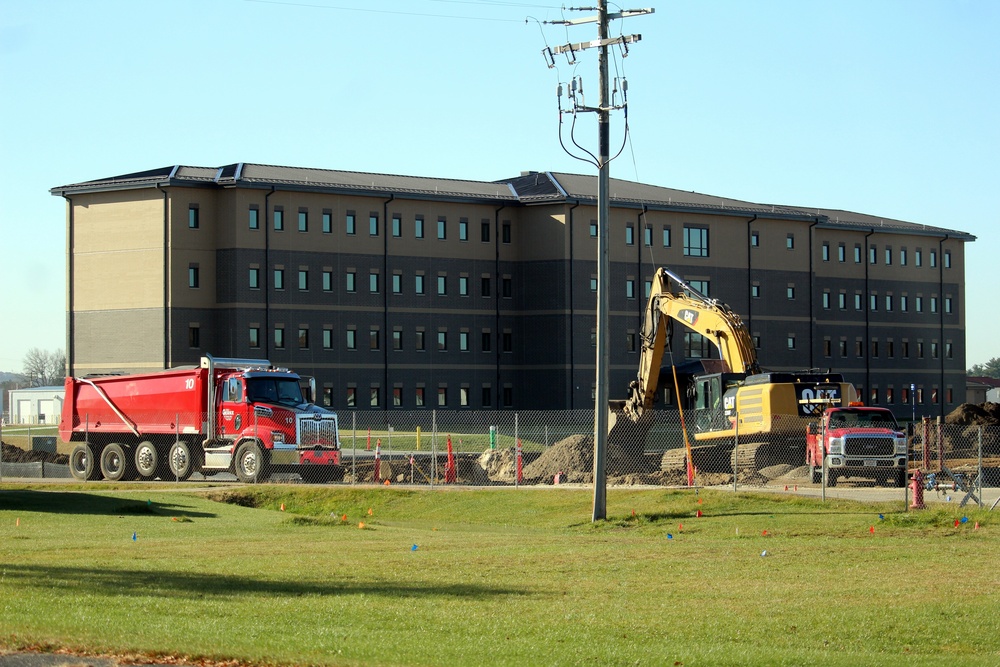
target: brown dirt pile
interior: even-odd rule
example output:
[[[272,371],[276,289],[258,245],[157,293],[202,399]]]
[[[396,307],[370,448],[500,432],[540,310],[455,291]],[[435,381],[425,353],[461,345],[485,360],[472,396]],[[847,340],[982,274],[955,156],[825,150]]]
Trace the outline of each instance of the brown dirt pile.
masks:
[[[945,417],[945,424],[996,426],[1000,425],[1000,403],[987,402],[980,404],[964,403],[955,408],[952,412]]]
[[[0,460],[11,463],[45,462],[56,464],[68,464],[68,457],[63,454],[56,454],[39,451],[27,451],[6,443],[2,443],[2,452],[0,452]]]
[[[540,455],[538,459],[523,468],[525,478],[539,479],[550,478],[557,474],[568,475],[572,473],[593,473],[593,465],[594,441],[592,435],[573,435],[557,442]]]

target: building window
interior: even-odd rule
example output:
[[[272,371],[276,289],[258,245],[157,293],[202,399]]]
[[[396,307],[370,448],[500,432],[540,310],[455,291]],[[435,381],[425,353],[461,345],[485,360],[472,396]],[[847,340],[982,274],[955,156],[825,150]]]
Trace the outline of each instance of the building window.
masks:
[[[437,293],[439,296],[443,296],[447,294],[447,286],[446,275],[440,275],[440,273],[437,277]]]
[[[299,348],[304,350],[309,348],[309,329],[305,328],[299,328],[298,331],[298,344]]]
[[[415,294],[420,295],[425,294],[425,276],[422,274],[415,274]]]
[[[347,387],[346,402],[347,407],[351,408],[356,407],[357,395],[356,387]]]
[[[503,406],[509,408],[513,406],[513,390],[512,386],[507,385],[503,387]]]
[[[750,243],[751,247],[760,247],[760,235],[758,231],[751,231]]]
[[[468,228],[469,224],[467,218],[460,218],[459,223],[459,240],[465,242],[463,241],[468,241]]]
[[[356,272],[352,270],[346,271],[346,291],[350,293],[355,293],[357,288],[356,283]]]
[[[646,279],[644,282],[644,298],[648,299],[650,295],[651,291],[652,284],[652,280]]]
[[[333,343],[333,333],[332,329],[324,329],[323,332],[322,344],[323,348],[328,350],[332,349]]]
[[[787,347],[790,351],[795,349],[795,336],[790,334],[787,338]]]
[[[937,252],[934,250],[929,250],[929,266],[932,268],[936,268],[937,264]]]
[[[790,250],[794,249],[794,233],[788,233],[786,237],[786,249]]]
[[[273,273],[274,275],[274,290],[284,290],[284,269],[275,269]]]
[[[923,311],[923,301],[922,296],[916,296],[915,299],[915,311],[919,313]]]
[[[856,357],[861,358],[864,356],[864,348],[862,340],[856,340],[855,347],[855,353]]]
[[[469,335],[468,331],[459,331],[459,350],[463,352],[469,352]]]
[[[308,232],[308,210],[300,209],[298,213],[298,232]]]
[[[697,257],[709,257],[709,241],[707,228],[690,227],[684,226],[684,248],[683,252],[684,256]]]
[[[761,288],[759,284],[751,284],[751,298],[760,298]]]
[[[591,291],[596,293],[597,292],[598,284],[598,280],[596,276],[591,276],[590,281],[590,289]]]
[[[901,356],[904,358],[909,358],[909,342],[904,339],[901,343]]]
[[[598,225],[596,220],[591,220],[589,226],[589,234],[591,238],[597,238],[598,234]]]
[[[946,358],[951,359],[953,358],[953,342],[945,342],[945,354]]]
[[[402,330],[400,329],[394,329],[392,333],[392,340],[393,350],[399,351],[403,349],[402,337],[403,339]]]
[[[511,244],[512,238],[511,221],[503,221],[502,226],[502,243],[507,244]]]
[[[930,312],[932,313],[936,313],[937,311],[937,297],[932,296],[929,301],[930,303]]]
[[[664,225],[662,229],[662,237],[663,247],[666,248],[671,247],[671,226]]]
[[[885,311],[890,313],[893,309],[893,296],[886,294],[885,297]]]
[[[373,237],[379,236],[379,218],[377,213],[370,213],[369,220],[369,235]]]
[[[890,405],[893,403],[894,395],[894,389],[891,387],[887,387],[885,391],[885,404]]]
[[[931,353],[931,359],[938,359],[938,344],[936,341],[932,341],[930,345]]]
[[[371,328],[369,332],[369,349],[373,351],[380,350],[380,333],[379,329],[375,328]]]
[[[502,334],[501,338],[502,346],[502,351],[505,353],[510,353],[513,351],[512,336],[512,332],[506,329]]]
[[[885,246],[885,264],[888,266],[892,264],[892,250],[890,246]]]
[[[459,276],[459,296],[469,296],[469,280],[467,276]]]
[[[285,345],[284,327],[279,325],[275,327],[274,334],[274,344],[276,349],[283,349]]]
[[[914,255],[914,263],[916,267],[922,267],[922,249],[916,249]]]
[[[795,288],[792,284],[786,287],[786,295],[788,300],[795,300]]]
[[[923,341],[918,341],[916,345],[916,351],[918,359],[924,359],[924,345]]]
[[[899,253],[899,262],[900,266],[906,266],[907,262],[907,248],[900,248]]]
[[[322,290],[325,292],[331,292],[333,288],[333,274],[332,270],[324,270],[322,273]]]
[[[322,213],[322,233],[327,234],[332,233],[332,211],[328,209],[324,209]]]
[[[469,404],[469,388],[464,386],[460,388],[460,399],[459,403],[460,407],[467,407]]]
[[[647,247],[651,247],[653,243],[652,239],[653,237],[652,230],[651,226],[647,225],[644,228],[644,245]]]
[[[509,276],[502,277],[502,294],[503,298],[512,298],[512,280]]]
[[[440,240],[445,240],[447,236],[446,217],[439,217],[437,223],[437,238]]]
[[[838,261],[842,263],[846,261],[846,247],[844,243],[838,243]]]
[[[908,297],[905,295],[901,295],[899,302],[901,312],[906,312],[908,309]]]
[[[273,213],[273,226],[275,231],[283,231],[284,227],[283,216],[283,209],[279,207],[276,207]]]
[[[877,246],[872,244],[869,248],[869,264],[875,264],[877,260]]]
[[[626,289],[626,298],[631,299],[635,298],[635,279],[627,279],[625,283]]]
[[[634,233],[635,229],[632,223],[628,223],[625,228],[625,242],[627,246],[632,246],[635,242]]]
[[[414,396],[415,400],[415,405],[418,407],[423,407],[425,404],[425,388],[421,386],[415,387],[415,392]]]
[[[828,310],[831,308],[831,296],[828,291],[824,291],[822,295],[822,305],[823,309]]]
[[[832,357],[832,341],[829,339],[824,339],[823,344],[824,356],[828,358]]]
[[[255,205],[251,205],[248,212],[248,225],[249,229],[254,230],[259,229],[259,208]]]
[[[854,262],[860,264],[861,262],[861,248],[860,244],[856,244],[854,248]]]
[[[491,388],[489,385],[484,385],[482,388],[481,399],[482,403],[482,407],[491,407],[492,403]]]
[[[839,353],[842,358],[847,357],[847,340],[842,338],[839,342]]]
[[[886,355],[889,359],[894,357],[894,341],[890,339],[886,341]]]
[[[189,348],[200,348],[200,327],[197,325],[189,325]]]
[[[190,229],[198,229],[200,226],[200,222],[199,209],[197,204],[190,204],[188,212],[188,225]]]
[[[862,310],[862,295],[859,293],[855,293],[854,298],[854,308],[858,311]]]
[[[482,276],[481,279],[481,296],[486,297],[491,297],[491,279],[487,276]]]
[[[421,329],[417,329],[415,333],[415,349],[419,351],[425,350],[425,331]]]
[[[345,216],[345,227],[347,235],[356,235],[356,214],[352,211],[348,211]]]
[[[945,250],[943,254],[944,268],[948,269],[952,268],[951,254],[951,250]]]
[[[441,407],[447,406],[447,386],[439,386],[437,390],[437,398],[438,396],[437,405]]]
[[[376,385],[370,387],[370,407],[380,407],[380,387]]]
[[[491,352],[491,332],[488,330],[484,330],[481,335],[481,348],[482,352]]]
[[[301,291],[308,291],[308,270],[298,270],[298,289]]]
[[[842,292],[838,294],[838,308],[841,310],[846,310],[846,293]]]
[[[830,260],[830,246],[829,242],[823,242],[822,247],[822,261],[827,262]]]
[[[871,358],[878,358],[879,354],[879,344],[878,340],[871,340]]]
[[[392,292],[395,294],[401,294],[402,290],[402,275],[398,273],[394,273],[391,278],[392,282]]]
[[[419,215],[415,217],[414,224],[414,230],[415,238],[420,239],[424,238],[425,234],[424,227],[424,220],[423,216]]]
[[[249,288],[255,290],[260,288],[260,268],[249,268],[248,283]]]
[[[369,289],[370,293],[379,293],[379,274],[375,271],[371,271],[369,277]]]
[[[392,228],[392,236],[396,238],[401,238],[401,226],[402,224],[400,215],[394,214],[392,218],[391,224]]]
[[[944,301],[944,305],[945,313],[950,314],[952,313],[953,309],[952,301],[952,297],[945,297]]]
[[[393,407],[401,407],[403,402],[402,393],[402,387],[398,386],[393,386]]]
[[[447,351],[447,330],[439,330],[437,333],[437,351]]]
[[[709,340],[700,334],[688,331],[684,333],[684,348],[685,356],[691,359],[706,358],[711,358],[712,343]]]
[[[200,273],[198,264],[190,264],[188,272],[188,278],[189,288],[198,288],[200,283]]]
[[[877,294],[872,293],[874,294],[870,294],[870,310],[873,312],[877,311]]]
[[[346,329],[346,344],[348,350],[357,350],[357,333],[355,329]]]
[[[636,350],[636,332],[632,330],[626,331],[626,351],[633,354]]]
[[[255,349],[260,347],[260,327],[253,326],[249,328],[249,348]]]
[[[491,240],[490,223],[486,218],[481,221],[481,241],[488,244]]]

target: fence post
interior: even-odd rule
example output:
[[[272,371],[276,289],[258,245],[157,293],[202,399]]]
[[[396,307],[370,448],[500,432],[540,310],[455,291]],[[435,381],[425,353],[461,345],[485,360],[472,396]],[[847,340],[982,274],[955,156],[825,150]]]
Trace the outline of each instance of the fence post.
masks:
[[[731,457],[731,465],[733,472],[733,490],[735,493],[738,489],[738,463],[739,441],[739,425],[738,412],[737,417],[734,421],[734,444],[733,453]]]
[[[0,419],[0,482],[4,481],[3,480],[3,464],[2,441],[3,425],[3,421],[4,420]]]
[[[436,408],[432,412],[432,432],[431,436],[432,452],[430,471],[431,471],[431,476],[430,487],[433,488],[437,473],[437,431]]]
[[[984,426],[980,425],[977,431],[978,441],[978,455],[977,494],[978,504],[981,509],[983,506],[982,482],[983,470],[983,432]]]
[[[520,457],[519,421],[519,413],[515,411],[514,418],[515,422],[514,427],[515,460],[515,469],[514,473],[515,483],[515,488],[519,487],[517,471],[517,464]]]

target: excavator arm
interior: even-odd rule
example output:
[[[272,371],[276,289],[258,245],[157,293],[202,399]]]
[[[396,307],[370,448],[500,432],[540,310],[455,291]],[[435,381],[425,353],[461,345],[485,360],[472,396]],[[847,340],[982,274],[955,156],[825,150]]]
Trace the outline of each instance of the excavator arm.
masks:
[[[622,408],[633,421],[637,421],[645,411],[651,409],[656,395],[660,370],[667,342],[667,331],[672,319],[707,338],[718,348],[721,359],[727,367],[726,372],[741,374],[755,374],[760,372],[754,343],[740,317],[726,305],[702,294],[666,268],[659,268],[654,277],[642,325],[640,362],[637,377],[630,385],[628,397]]]

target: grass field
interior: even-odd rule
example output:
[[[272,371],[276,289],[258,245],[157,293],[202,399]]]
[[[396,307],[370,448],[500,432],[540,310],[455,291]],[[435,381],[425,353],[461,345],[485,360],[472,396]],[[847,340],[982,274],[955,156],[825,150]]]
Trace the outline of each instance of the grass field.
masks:
[[[84,486],[0,486],[0,647],[70,647],[84,652],[215,659],[274,664],[383,665],[1000,665],[1000,515],[976,509],[936,508],[917,513],[892,513],[885,507],[780,496],[662,490],[610,490],[607,521],[592,524],[590,489],[421,490],[271,486],[221,489],[89,484]]]

